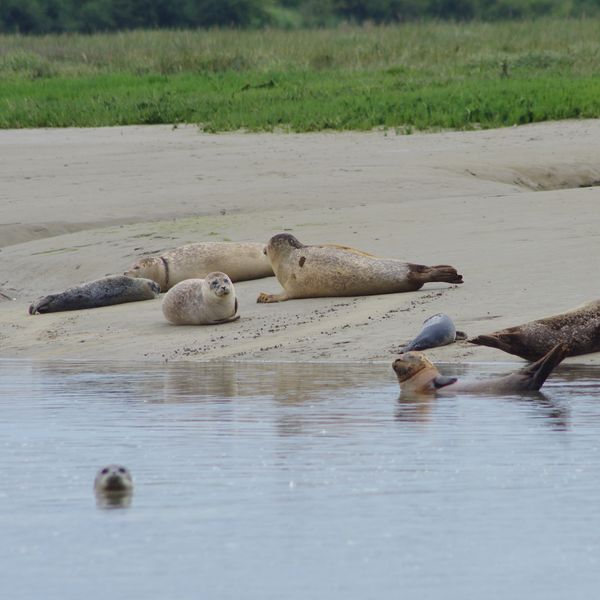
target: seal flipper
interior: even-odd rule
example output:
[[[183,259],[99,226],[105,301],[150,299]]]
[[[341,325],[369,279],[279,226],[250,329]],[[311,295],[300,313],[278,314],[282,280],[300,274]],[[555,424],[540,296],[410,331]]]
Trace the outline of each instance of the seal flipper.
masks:
[[[557,344],[544,356],[536,362],[522,369],[519,374],[525,377],[526,385],[525,389],[535,391],[539,390],[555,367],[559,365],[569,352],[569,346],[566,344]]]
[[[457,381],[457,377],[449,377],[440,375],[435,377],[432,381],[435,389],[439,389],[446,386],[453,384]]]
[[[469,343],[486,346],[498,349],[511,354],[519,356],[527,360],[536,360],[540,358],[540,354],[536,352],[525,343],[522,339],[521,333],[517,331],[504,330],[504,331],[486,335],[480,335],[468,340]]]
[[[457,329],[455,336],[455,341],[460,341],[467,340],[468,336],[465,332],[458,330]]]

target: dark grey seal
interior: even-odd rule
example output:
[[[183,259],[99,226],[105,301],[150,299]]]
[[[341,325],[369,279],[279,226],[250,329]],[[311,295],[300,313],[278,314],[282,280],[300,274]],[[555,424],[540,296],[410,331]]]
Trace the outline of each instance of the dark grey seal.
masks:
[[[29,306],[29,313],[33,315],[52,312],[87,309],[135,301],[149,300],[158,297],[160,290],[160,285],[151,280],[142,278],[133,278],[120,275],[107,277],[70,288],[63,292],[42,297]]]
[[[460,331],[456,331],[455,326],[451,318],[447,315],[442,313],[438,313],[426,319],[419,334],[403,348],[402,352],[413,351],[418,351],[430,348],[447,345],[454,342],[458,339],[466,339],[466,334]]]

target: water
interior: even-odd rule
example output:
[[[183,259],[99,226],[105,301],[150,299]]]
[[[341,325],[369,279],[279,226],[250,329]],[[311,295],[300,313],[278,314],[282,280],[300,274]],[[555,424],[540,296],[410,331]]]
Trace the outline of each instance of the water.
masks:
[[[545,385],[545,395],[497,398],[460,397],[418,402],[398,402],[398,387],[389,365],[251,364],[202,364],[138,365],[0,361],[0,597],[8,599],[163,599],[345,599],[594,598],[600,583],[600,370],[564,367]],[[98,509],[91,486],[97,469],[110,461],[125,464],[133,472],[136,488],[130,508]],[[513,366],[467,367],[466,376],[504,372]]]

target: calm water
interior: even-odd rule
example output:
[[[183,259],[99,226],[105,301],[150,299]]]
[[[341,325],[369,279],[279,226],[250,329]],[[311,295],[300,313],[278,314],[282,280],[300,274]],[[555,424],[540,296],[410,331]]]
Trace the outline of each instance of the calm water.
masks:
[[[37,363],[5,361],[0,362],[0,597],[4,599],[221,599],[346,599],[595,598],[600,590],[600,369],[562,368],[547,384],[544,395],[522,398],[458,397],[418,403],[398,402],[398,387],[389,365],[249,364],[125,365],[104,363]],[[113,461],[130,467],[137,487],[130,508],[98,509],[91,487],[97,468]],[[504,372],[513,365],[467,368],[466,376]]]

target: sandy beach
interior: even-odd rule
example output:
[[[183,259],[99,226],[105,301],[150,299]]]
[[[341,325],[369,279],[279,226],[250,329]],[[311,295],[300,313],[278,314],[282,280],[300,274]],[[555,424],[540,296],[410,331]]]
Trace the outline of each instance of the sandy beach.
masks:
[[[160,361],[168,360],[391,361],[401,346],[418,332],[424,319],[438,311],[451,315],[458,329],[477,335],[563,311],[599,297],[600,266],[600,188],[600,129],[600,120],[546,123],[498,130],[400,135],[391,132],[295,134],[202,134],[193,126],[173,128],[164,126],[88,129],[14,130],[0,131],[0,292],[11,299],[0,300],[0,358]],[[452,264],[464,277],[464,285],[428,284],[418,292],[354,298],[307,299],[268,305],[256,304],[258,292],[276,293],[281,289],[275,277],[235,284],[242,319],[234,323],[205,327],[171,326],[163,319],[160,299],[89,310],[29,316],[28,305],[38,297],[126,269],[138,258],[195,241],[264,241],[285,230],[306,244],[336,243],[421,264]],[[520,361],[502,352],[462,342],[428,351],[432,359],[453,362]],[[567,359],[570,364],[600,364],[600,353]]]

